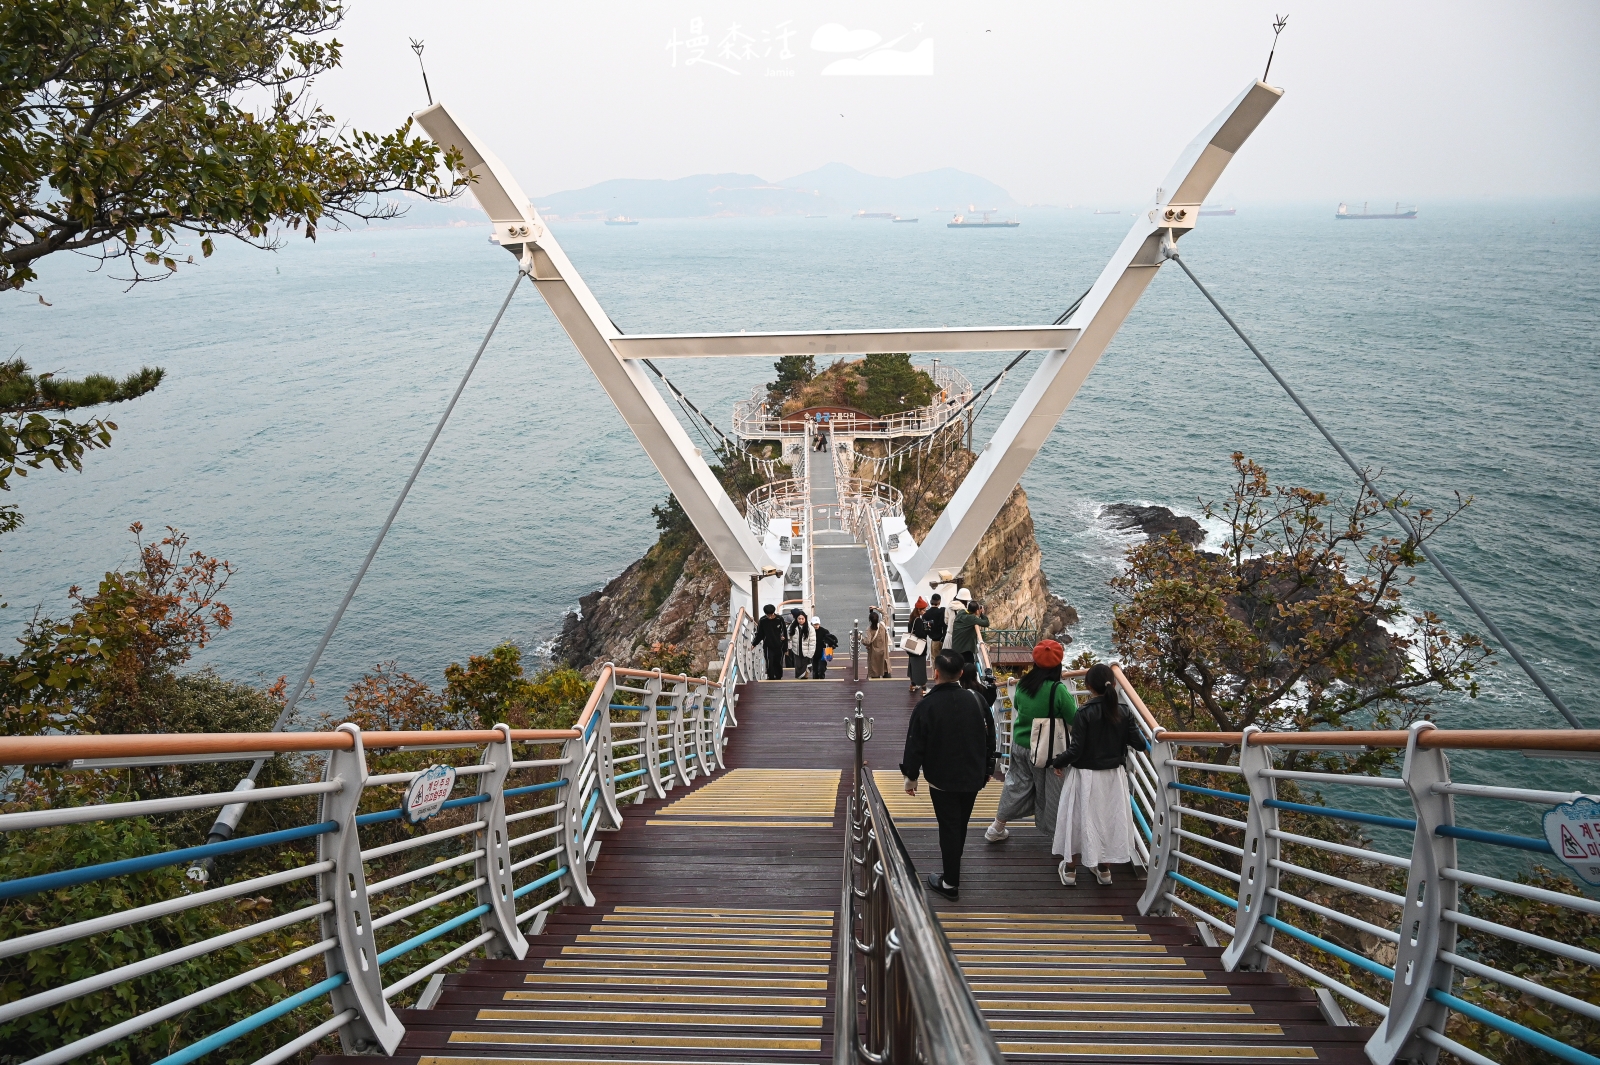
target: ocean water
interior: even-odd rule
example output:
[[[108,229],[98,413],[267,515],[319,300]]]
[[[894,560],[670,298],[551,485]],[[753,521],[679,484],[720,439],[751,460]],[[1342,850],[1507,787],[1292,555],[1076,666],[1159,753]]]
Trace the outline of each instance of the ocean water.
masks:
[[[28,525],[0,542],[5,630],[15,633],[36,608],[63,615],[67,589],[133,560],[128,523],[180,526],[200,549],[238,566],[227,595],[236,623],[197,660],[242,680],[298,674],[515,274],[510,256],[486,242],[486,228],[387,228],[291,239],[276,255],[225,246],[214,259],[132,292],[69,255],[45,264],[37,289],[53,306],[12,295],[0,301],[0,339],[41,371],[123,373],[145,363],[166,367],[168,380],[152,395],[111,412],[121,428],[111,451],[89,455],[83,474],[34,473],[11,492]],[[1358,459],[1383,469],[1385,482],[1442,507],[1461,491],[1475,503],[1434,543],[1586,724],[1600,726],[1600,568],[1593,541],[1600,519],[1600,223],[1591,203],[1427,204],[1416,222],[1335,222],[1332,205],[1244,208],[1233,218],[1208,218],[1182,242],[1186,259]],[[532,649],[558,632],[563,613],[641,554],[655,536],[650,510],[666,491],[646,458],[533,289],[522,287],[318,670],[318,709],[336,711],[348,682],[385,659],[438,684],[442,667],[508,638]],[[1033,210],[1016,230],[949,231],[937,218],[906,226],[841,218],[650,221],[633,228],[556,222],[554,231],[616,322],[625,332],[1048,322],[1090,284],[1132,219],[1077,210]],[[1025,477],[1052,586],[1081,610],[1078,645],[1108,651],[1109,580],[1126,542],[1094,521],[1099,506],[1120,501],[1159,503],[1191,515],[1227,490],[1230,452],[1244,450],[1279,479],[1353,495],[1352,477],[1180,272],[1168,267],[1155,281]],[[1503,654],[1478,700],[1442,699],[1435,719],[1459,727],[1560,727],[1560,718]],[[733,401],[772,376],[766,361],[665,361],[661,368],[724,427]],[[1462,777],[1600,789],[1600,763],[1533,761],[1506,754],[1458,757]],[[1407,601],[1474,631],[1477,623],[1437,576],[1422,571]],[[976,439],[985,440],[1034,363],[1019,366],[980,418]],[[975,383],[988,379],[1008,356],[955,357]],[[1528,813],[1492,807],[1480,821],[1536,833]]]

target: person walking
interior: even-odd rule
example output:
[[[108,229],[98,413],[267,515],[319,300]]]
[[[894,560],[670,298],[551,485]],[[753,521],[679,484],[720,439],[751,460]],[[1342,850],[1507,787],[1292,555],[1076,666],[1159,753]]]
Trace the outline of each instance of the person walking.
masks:
[[[978,638],[977,628],[990,626],[984,605],[978,602],[972,602],[966,611],[958,612],[951,627],[951,648],[962,656],[967,663],[975,663]]]
[[[953,902],[959,899],[962,853],[977,793],[986,785],[995,750],[994,730],[979,701],[958,684],[963,665],[959,655],[946,650],[934,661],[934,687],[919,701],[913,711],[906,738],[901,770],[907,795],[916,795],[919,775],[926,776],[938,826],[943,872],[928,875],[928,887]]]
[[[878,610],[876,607],[869,609],[869,628],[864,640],[868,653],[868,679],[887,678],[891,676],[889,661],[889,642],[888,627],[883,620]]]
[[[921,651],[915,654],[907,649],[907,659],[910,695],[925,695],[927,688],[928,640],[928,629],[924,615],[928,606],[927,601],[919,597],[914,606],[908,622],[908,633],[914,638],[922,641],[923,647]]]
[[[1032,649],[1033,665],[1019,682],[1013,701],[1014,717],[1012,729],[1010,763],[995,820],[985,832],[985,840],[995,844],[1010,837],[1007,821],[1032,814],[1038,831],[1053,839],[1063,778],[1051,771],[1049,762],[1068,748],[1070,726],[1079,709],[1070,687],[1062,682],[1061,670],[1065,646],[1054,640],[1042,640]],[[1035,733],[1039,735],[1037,752],[1033,748]]]
[[[756,625],[751,643],[751,647],[762,646],[765,657],[766,680],[782,680],[785,651],[787,640],[787,626],[772,604],[766,604],[763,608],[763,615]]]
[[[1050,762],[1057,775],[1064,775],[1052,850],[1062,858],[1057,871],[1063,886],[1076,885],[1075,857],[1080,857],[1085,865],[1092,866],[1099,885],[1112,884],[1110,864],[1134,860],[1133,823],[1128,782],[1124,765],[1127,751],[1150,749],[1134,719],[1133,712],[1121,706],[1116,694],[1115,675],[1109,665],[1099,663],[1090,668],[1085,681],[1095,696],[1086,702],[1073,720],[1068,750]]]
[[[788,650],[794,664],[794,679],[802,679],[809,673],[812,666],[812,651],[813,647],[811,629],[808,617],[802,612],[797,612],[788,634]]]
[[[839,646],[838,638],[823,626],[819,617],[813,615],[811,619],[813,630],[813,639],[812,678],[817,679],[825,679],[829,660],[829,652]]]
[[[948,621],[946,608],[942,606],[940,593],[933,593],[926,615],[926,619],[929,635],[928,659],[931,664],[942,650],[948,631]]]

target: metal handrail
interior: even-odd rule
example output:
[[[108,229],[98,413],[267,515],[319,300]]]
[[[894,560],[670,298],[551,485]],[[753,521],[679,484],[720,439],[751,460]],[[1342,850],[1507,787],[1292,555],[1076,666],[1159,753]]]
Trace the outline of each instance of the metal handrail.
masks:
[[[1004,1060],[953,950],[925,896],[912,861],[863,758],[863,745],[871,734],[871,720],[862,716],[862,693],[857,693],[854,717],[845,723],[856,750],[855,777],[846,835],[839,988],[836,998],[834,1065],[1003,1065]],[[854,993],[858,953],[866,956],[866,1043],[860,1037]],[[865,940],[857,936],[857,917],[862,921]]]

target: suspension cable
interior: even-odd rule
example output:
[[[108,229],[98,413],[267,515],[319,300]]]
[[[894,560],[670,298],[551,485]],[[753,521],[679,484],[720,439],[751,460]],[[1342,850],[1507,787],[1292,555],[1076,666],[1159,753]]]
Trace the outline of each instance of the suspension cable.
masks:
[[[1532,664],[1528,662],[1514,643],[1507,637],[1425,541],[1418,526],[1388,498],[1380,494],[1364,468],[1360,467],[1228,313],[1221,306],[1179,255],[1170,237],[1163,247],[1163,258],[1175,261],[1328,443],[1332,446],[1365,487],[1404,530],[1425,556],[1573,728],[1583,728],[1580,722]]]
[[[679,401],[683,405],[707,425],[723,443],[725,447],[738,449],[737,444],[732,440],[679,389],[648,359],[639,360],[658,376]],[[709,447],[711,442],[706,441]],[[718,450],[712,446],[713,451]],[[691,424],[695,419],[691,418]]]
[[[272,727],[273,732],[281,731],[289,721],[321,658],[432,450],[497,328],[523,276],[520,269],[514,281],[407,479],[299,679]],[[244,807],[237,805],[222,808],[209,835],[224,840],[231,836]],[[247,790],[265,765],[265,759],[256,759],[236,790]]]

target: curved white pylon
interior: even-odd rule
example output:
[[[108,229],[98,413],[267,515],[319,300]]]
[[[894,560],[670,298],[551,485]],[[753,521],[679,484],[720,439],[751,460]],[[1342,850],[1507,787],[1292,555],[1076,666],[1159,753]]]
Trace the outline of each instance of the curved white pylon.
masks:
[[[1169,233],[1174,241],[1195,224],[1200,206],[1237,150],[1281,97],[1283,91],[1257,81],[1230,103],[1183,152],[1162,187],[1156,206],[1140,216],[1067,326],[1079,330],[1071,346],[1049,352],[905,569],[907,577],[918,584],[931,573],[962,568],[1161,264],[1160,243]]]

